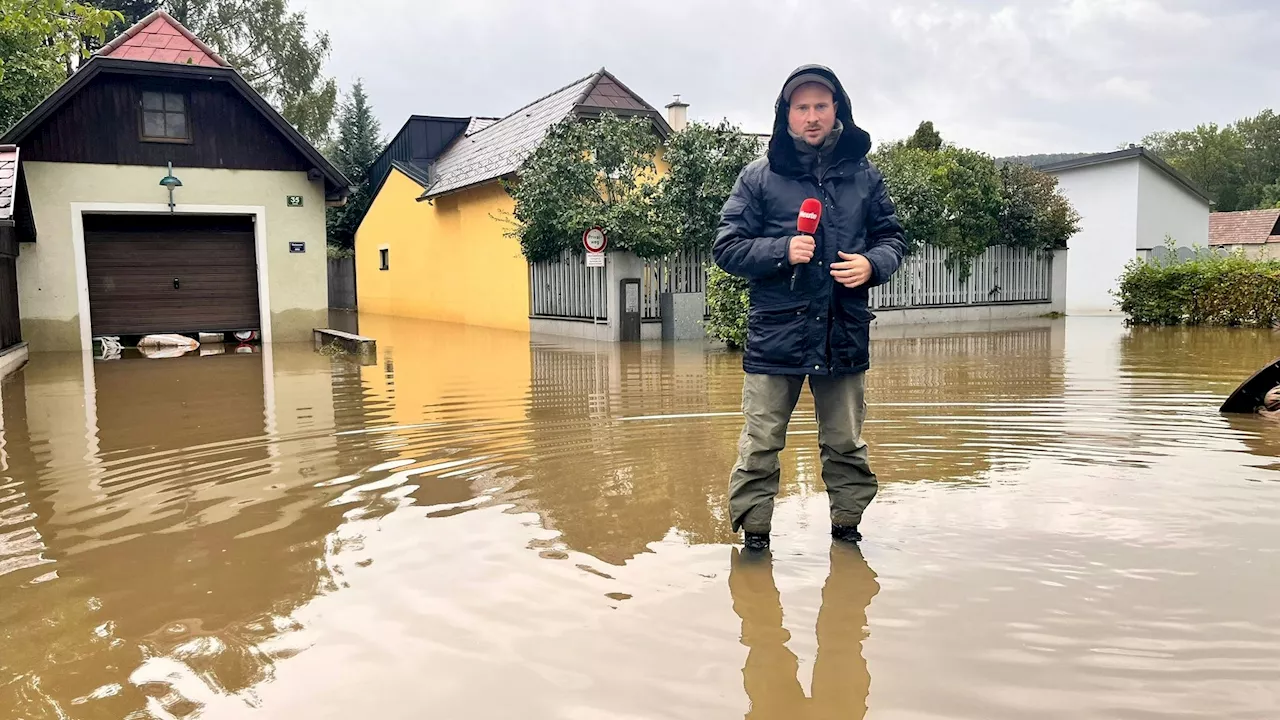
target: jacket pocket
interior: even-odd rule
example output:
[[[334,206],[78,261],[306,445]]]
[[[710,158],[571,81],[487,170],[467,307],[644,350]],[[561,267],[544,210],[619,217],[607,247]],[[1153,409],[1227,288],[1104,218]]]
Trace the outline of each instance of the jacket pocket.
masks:
[[[842,304],[838,308],[833,324],[832,333],[832,351],[837,369],[847,370],[866,366],[869,362],[869,327],[875,316],[865,304]]]
[[[746,358],[748,362],[763,365],[798,367],[803,363],[807,336],[806,331],[807,301],[785,305],[751,309],[749,313]]]

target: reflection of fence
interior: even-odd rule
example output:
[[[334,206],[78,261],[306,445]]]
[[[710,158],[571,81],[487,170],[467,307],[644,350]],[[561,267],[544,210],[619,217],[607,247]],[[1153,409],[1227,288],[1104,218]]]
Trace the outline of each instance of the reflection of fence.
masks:
[[[592,318],[603,319],[607,317],[606,298],[604,288],[605,268],[587,268],[581,255],[570,250],[564,250],[558,259],[529,264],[531,301],[531,315],[538,317],[579,319],[588,320]]]
[[[878,309],[975,305],[1027,302],[1049,302],[1052,281],[1052,254],[995,245],[973,261],[970,277],[964,282],[960,282],[957,274],[945,266],[946,250],[933,246],[923,246],[904,260],[899,270],[887,284],[871,289],[871,306]]]
[[[710,253],[699,249],[688,249],[663,259],[646,261],[642,278],[642,320],[657,320],[661,318],[659,300],[661,293],[690,293],[705,292],[707,273],[707,265],[710,261]]]
[[[1020,398],[1027,399],[1061,397],[1063,390],[1063,378],[1060,360],[1063,349],[1054,341],[1062,342],[1061,331],[1047,326],[1027,329],[955,335],[898,338],[877,336],[871,343],[871,361],[881,387],[893,387],[902,400],[933,401],[941,403]]]

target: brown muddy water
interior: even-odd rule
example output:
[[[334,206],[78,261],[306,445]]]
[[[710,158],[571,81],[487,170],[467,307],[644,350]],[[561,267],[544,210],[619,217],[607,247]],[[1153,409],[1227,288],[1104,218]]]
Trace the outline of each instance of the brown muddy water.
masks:
[[[830,546],[810,399],[804,399],[791,428],[771,558],[740,558],[726,527],[724,493],[739,426],[740,359],[698,346],[597,347],[492,331],[365,317],[359,328],[381,342],[377,363],[366,366],[283,345],[258,354],[94,361],[85,356],[41,355],[4,384],[0,470],[0,718],[799,718],[1280,718],[1280,423],[1218,415],[1217,404],[1247,375],[1280,354],[1280,334],[1248,331],[1126,330],[1114,319],[1043,321],[995,328],[885,331],[875,341],[867,435],[883,488],[865,521],[862,549]]]

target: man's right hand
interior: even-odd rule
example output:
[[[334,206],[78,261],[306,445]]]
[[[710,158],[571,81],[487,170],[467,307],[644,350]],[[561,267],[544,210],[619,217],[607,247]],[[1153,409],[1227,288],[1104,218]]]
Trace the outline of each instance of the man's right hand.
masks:
[[[816,246],[815,240],[812,236],[804,235],[798,235],[791,238],[789,246],[789,261],[791,265],[806,264],[810,262],[813,256]]]

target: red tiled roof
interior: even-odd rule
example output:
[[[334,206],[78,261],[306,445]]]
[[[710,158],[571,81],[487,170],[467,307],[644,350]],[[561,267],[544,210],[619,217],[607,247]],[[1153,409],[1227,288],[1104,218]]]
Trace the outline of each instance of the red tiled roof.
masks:
[[[211,67],[231,67],[218,54],[197,38],[179,22],[162,10],[157,10],[141,20],[98,51],[98,55],[111,58],[193,65]]]
[[[1280,209],[1231,212],[1214,212],[1209,215],[1209,244],[1213,246],[1258,244],[1280,242],[1280,228],[1276,228],[1280,220]]]

